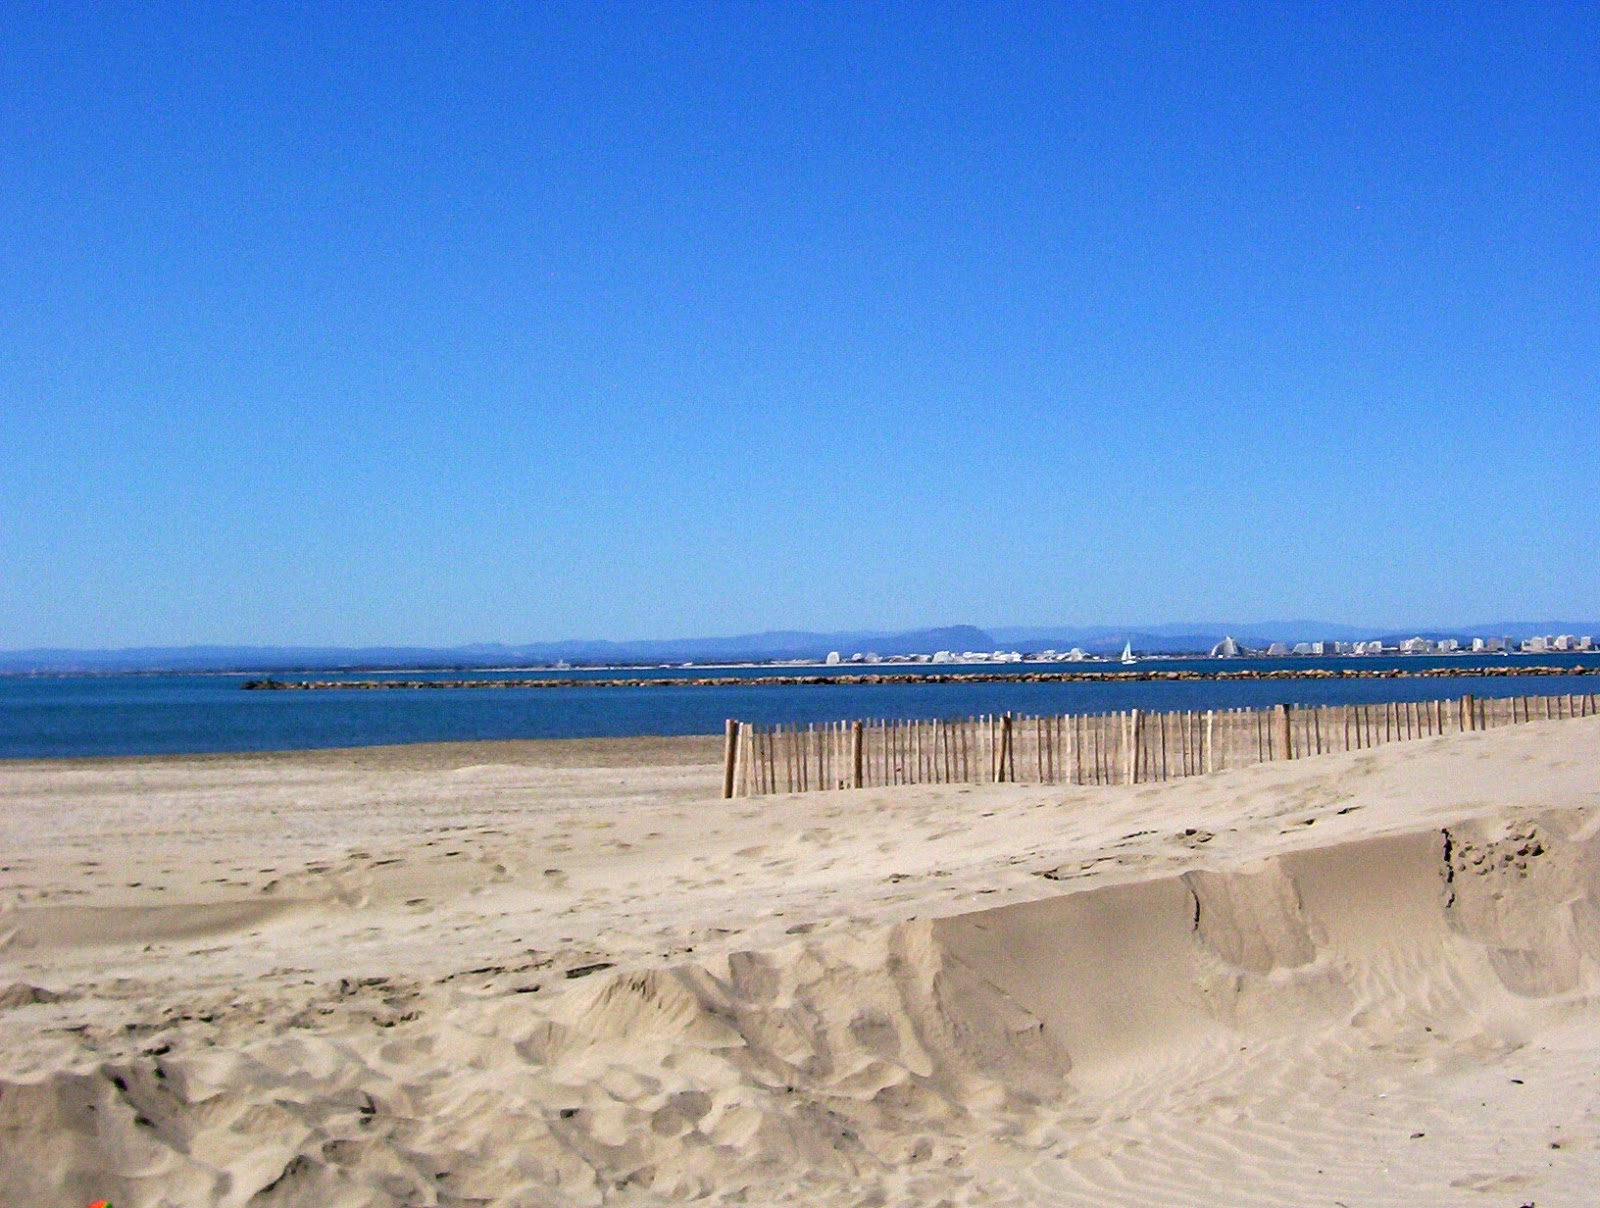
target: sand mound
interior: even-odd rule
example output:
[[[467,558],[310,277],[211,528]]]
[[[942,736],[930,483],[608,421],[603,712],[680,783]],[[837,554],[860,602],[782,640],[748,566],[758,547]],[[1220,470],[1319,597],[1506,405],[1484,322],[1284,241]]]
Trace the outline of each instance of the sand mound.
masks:
[[[30,1158],[0,1174],[0,1199],[21,1205],[109,1194],[129,1204],[313,1205],[499,1203],[597,1204],[635,1188],[669,1200],[759,1194],[770,1202],[825,1192],[929,1203],[963,1178],[949,1170],[973,1145],[1021,1137],[1142,1076],[1173,1094],[1215,1094],[1217,1063],[1241,1049],[1340,1029],[1345,1047],[1382,1043],[1424,1024],[1468,1036],[1595,989],[1600,927],[1596,840],[1579,817],[1556,815],[1512,824],[1468,826],[1298,852],[1247,870],[1199,872],[731,956],[721,963],[590,975],[541,1003],[523,995],[452,1007],[371,1037],[272,1037],[226,1053],[162,1041],[137,1058],[0,1086],[0,1149]],[[1020,1196],[1021,1154],[972,1194]]]
[[[9,984],[0,993],[0,1010],[18,1007],[58,1001],[62,996],[44,988],[21,982]]]
[[[1320,793],[1323,823],[1377,806],[1429,757],[1386,752],[1325,771],[1260,769],[1232,780],[1275,838],[1228,849],[1223,831],[1122,832],[1128,808],[1151,818],[1217,787],[1107,796],[1110,830],[1080,857],[1126,849],[1119,874],[1074,886],[1057,844],[1016,875],[1034,896],[979,910],[984,881],[966,883],[963,909],[949,910],[936,867],[899,922],[829,915],[648,961],[594,928],[571,949],[432,977],[389,975],[238,984],[181,1012],[139,987],[132,1020],[106,1006],[119,980],[99,982],[100,1005],[9,992],[6,1015],[34,1039],[0,1051],[0,1203],[29,1207],[110,1198],[123,1205],[577,1205],[681,1202],[908,1204],[1582,1204],[1600,1171],[1600,809],[1581,757],[1539,793],[1549,808],[1477,803],[1446,822],[1320,835],[1301,815]],[[127,981],[128,960],[71,937],[58,916],[53,943]],[[1011,804],[1033,816],[1039,799],[1012,789],[950,797],[964,811]],[[211,943],[262,921],[202,914],[197,926]],[[775,850],[734,832],[725,842],[758,868]],[[327,903],[327,918],[359,919],[379,906]],[[716,858],[704,886],[725,894],[731,866]],[[935,808],[913,839],[942,834],[950,816]],[[166,943],[178,938],[166,918],[136,918]],[[1164,865],[1139,858],[1141,842],[1175,853]],[[1439,745],[1433,763],[1485,747]],[[910,874],[891,872],[884,893],[904,893]],[[898,848],[878,868],[910,866]],[[304,903],[281,926],[303,924]]]

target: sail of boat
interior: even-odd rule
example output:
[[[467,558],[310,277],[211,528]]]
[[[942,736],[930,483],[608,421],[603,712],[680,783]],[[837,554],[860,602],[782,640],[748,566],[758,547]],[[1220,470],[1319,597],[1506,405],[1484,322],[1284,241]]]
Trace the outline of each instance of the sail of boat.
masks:
[[[1131,640],[1126,643],[1120,659],[1121,663],[1126,664],[1134,664],[1136,660],[1131,648]]]

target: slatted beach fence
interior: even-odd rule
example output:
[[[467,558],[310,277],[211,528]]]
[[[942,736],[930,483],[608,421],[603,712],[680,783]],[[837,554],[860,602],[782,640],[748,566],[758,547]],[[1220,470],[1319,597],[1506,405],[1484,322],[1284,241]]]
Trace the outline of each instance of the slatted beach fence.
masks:
[[[1445,700],[1303,707],[1290,705],[1198,711],[1036,715],[1003,714],[940,720],[877,720],[765,726],[729,720],[725,734],[723,795],[727,797],[918,784],[1019,782],[1045,784],[1100,785],[1158,782],[1278,760],[1369,749],[1399,741],[1531,722],[1600,715],[1600,694],[1479,699],[1471,695]]]

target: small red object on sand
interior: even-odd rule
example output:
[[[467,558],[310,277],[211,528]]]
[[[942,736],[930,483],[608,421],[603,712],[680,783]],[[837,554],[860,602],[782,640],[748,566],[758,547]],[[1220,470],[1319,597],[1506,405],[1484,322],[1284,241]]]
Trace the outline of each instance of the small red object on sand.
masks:
[[[99,1200],[91,1203],[87,1208],[112,1208],[111,1202],[104,1200]]]

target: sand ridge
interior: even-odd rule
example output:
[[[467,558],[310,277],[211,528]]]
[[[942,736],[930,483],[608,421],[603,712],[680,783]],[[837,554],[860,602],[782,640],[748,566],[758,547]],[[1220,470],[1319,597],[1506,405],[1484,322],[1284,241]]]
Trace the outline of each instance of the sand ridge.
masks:
[[[0,1060],[0,1202],[157,1204],[760,1203],[1582,1203],[1600,1168],[1600,1065],[1592,1053],[1600,950],[1600,723],[1589,718],[1437,739],[1148,787],[947,786],[718,801],[717,739],[668,740],[656,750],[465,749],[12,764],[0,770]]]

